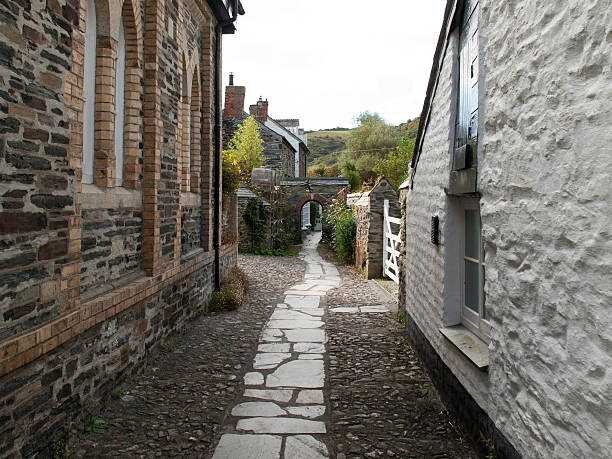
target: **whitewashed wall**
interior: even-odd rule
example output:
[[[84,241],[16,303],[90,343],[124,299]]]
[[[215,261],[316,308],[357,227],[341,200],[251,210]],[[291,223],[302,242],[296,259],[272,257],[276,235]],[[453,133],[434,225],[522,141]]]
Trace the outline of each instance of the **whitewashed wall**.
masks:
[[[481,144],[480,189],[482,193],[482,215],[487,263],[486,280],[487,303],[493,305],[493,333],[489,356],[495,364],[490,369],[492,412],[498,426],[526,457],[609,457],[612,414],[612,246],[612,1],[602,0],[493,2],[481,1],[481,20],[486,42],[483,61],[485,80],[483,113],[486,119]]]
[[[612,4],[609,0],[548,2],[523,0],[511,2],[480,0],[480,118],[478,187],[480,192],[486,265],[486,301],[492,324],[489,374],[480,372],[438,333],[443,319],[445,236],[448,232],[444,187],[448,184],[449,138],[455,101],[451,95],[453,41],[447,50],[412,190],[407,195],[406,238],[406,308],[439,355],[498,428],[523,457],[608,457],[610,450],[610,423],[612,419],[612,206]],[[441,219],[441,243],[437,247],[429,242],[429,223],[434,214]]]

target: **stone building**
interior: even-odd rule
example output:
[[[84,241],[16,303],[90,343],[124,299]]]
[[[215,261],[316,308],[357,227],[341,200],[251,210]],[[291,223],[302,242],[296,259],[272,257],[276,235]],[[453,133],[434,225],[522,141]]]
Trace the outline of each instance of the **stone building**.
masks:
[[[403,206],[406,251],[402,286],[407,316],[407,330],[427,364],[447,406],[464,418],[474,437],[497,447],[497,457],[607,457],[610,453],[612,338],[611,292],[612,246],[610,235],[612,112],[612,9],[608,0],[548,2],[481,0],[448,0],[425,100]]]
[[[255,117],[259,122],[283,137],[293,148],[295,152],[294,165],[294,173],[293,177],[306,177],[307,167],[307,156],[310,154],[307,146],[307,134],[305,134],[303,129],[299,128],[299,120],[276,120],[268,115],[269,104],[267,100],[263,101],[261,97],[255,104],[249,106],[249,113]]]
[[[0,243],[0,455],[31,457],[63,432],[63,426],[92,410],[123,380],[141,368],[168,335],[205,310],[216,283],[236,263],[236,243],[221,245],[220,154],[221,150],[220,61],[222,34],[234,32],[236,15],[243,12],[240,2],[219,0],[162,2],[102,0],[27,2],[7,0],[0,5],[0,133]]]
[[[271,168],[276,170],[281,174],[283,178],[290,178],[294,176],[294,161],[296,150],[293,145],[289,142],[285,136],[281,135],[268,127],[259,119],[255,118],[259,128],[260,135],[263,141],[264,147],[262,154],[264,160],[263,167]],[[226,149],[230,140],[241,124],[250,115],[244,112],[244,106],[246,86],[237,86],[233,84],[234,76],[230,74],[230,82],[225,91],[225,106],[223,114],[223,148]]]

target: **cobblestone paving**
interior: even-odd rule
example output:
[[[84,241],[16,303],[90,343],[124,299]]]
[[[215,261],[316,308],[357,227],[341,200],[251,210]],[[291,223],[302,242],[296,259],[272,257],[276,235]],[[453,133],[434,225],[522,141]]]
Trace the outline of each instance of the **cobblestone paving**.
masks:
[[[277,303],[282,302],[286,288],[304,278],[305,264],[293,257],[268,257],[239,255],[239,265],[248,273],[250,286],[247,303],[237,311],[216,315],[202,317],[192,323],[185,334],[174,338],[165,349],[172,351],[133,379],[133,383],[121,385],[123,396],[118,399],[111,399],[107,408],[98,416],[109,423],[109,428],[103,433],[84,432],[82,426],[74,426],[69,445],[70,457],[210,457],[219,435],[219,428],[244,386],[243,376],[252,363],[261,331]]]
[[[357,276],[353,269],[339,265],[342,282],[340,286],[327,292],[328,317],[326,326],[329,339],[327,346],[329,359],[329,394],[331,413],[329,442],[333,447],[333,453],[338,459],[391,457],[408,458],[474,458],[478,456],[444,408],[414,351],[408,343],[402,326],[395,320],[396,298],[388,294],[371,280],[365,280]],[[333,259],[326,247],[318,247],[324,258]]]
[[[336,287],[332,283],[313,295],[320,299],[321,313],[316,313],[298,328],[282,321],[305,319],[283,317],[288,314],[305,313],[304,304],[287,305],[287,297],[304,296],[304,289],[312,289],[315,281],[325,281],[325,272],[316,273],[306,264],[323,263],[312,252],[303,262],[295,258],[239,256],[239,264],[248,273],[251,284],[247,304],[238,311],[198,319],[165,350],[173,350],[123,387],[121,397],[111,400],[101,416],[110,426],[102,433],[85,433],[81,425],[73,428],[69,449],[71,457],[212,457],[217,449],[216,458],[279,458],[297,459],[318,458],[409,457],[462,458],[477,457],[445,411],[393,314],[393,299],[370,281],[362,280],[349,268],[337,266],[341,283]],[[325,325],[324,342],[291,334],[309,333],[324,327],[309,328],[319,318]],[[278,372],[284,365],[293,361],[311,361],[318,368]],[[324,382],[319,362],[324,362]],[[306,383],[295,381],[296,374]]]

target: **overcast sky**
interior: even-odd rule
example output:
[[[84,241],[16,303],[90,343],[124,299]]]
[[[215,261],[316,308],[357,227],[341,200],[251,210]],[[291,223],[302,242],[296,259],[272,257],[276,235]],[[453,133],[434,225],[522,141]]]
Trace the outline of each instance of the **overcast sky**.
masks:
[[[445,0],[418,1],[414,0],[242,0],[246,14],[238,17],[236,35],[223,35],[223,86],[227,85],[229,72],[235,75],[234,84],[246,86],[245,110],[261,96],[269,101],[269,115],[274,118],[299,118],[303,127],[308,130],[354,126],[354,118],[363,111],[378,112],[388,123],[397,124],[420,115],[436,43],[443,17]]]

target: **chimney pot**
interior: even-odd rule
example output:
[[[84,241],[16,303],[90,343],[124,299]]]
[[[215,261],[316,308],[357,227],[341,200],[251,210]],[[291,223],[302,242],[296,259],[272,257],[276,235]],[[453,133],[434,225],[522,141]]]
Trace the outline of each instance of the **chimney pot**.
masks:
[[[230,72],[229,77],[229,86],[233,86],[234,84],[234,76],[232,72]]]

